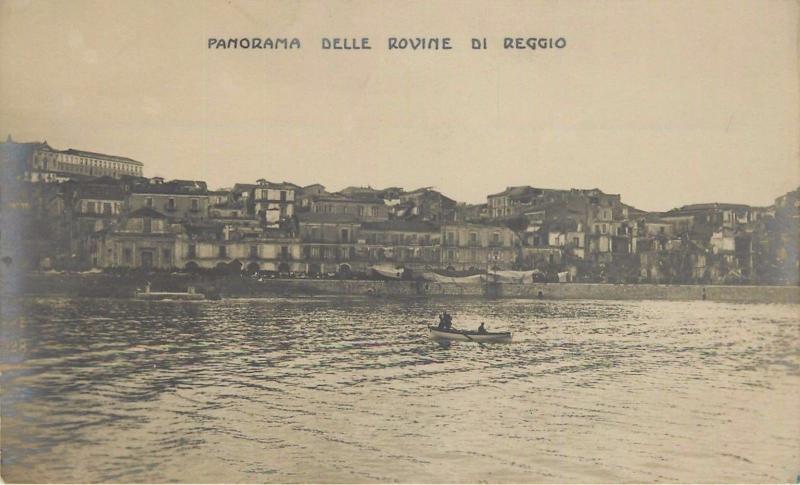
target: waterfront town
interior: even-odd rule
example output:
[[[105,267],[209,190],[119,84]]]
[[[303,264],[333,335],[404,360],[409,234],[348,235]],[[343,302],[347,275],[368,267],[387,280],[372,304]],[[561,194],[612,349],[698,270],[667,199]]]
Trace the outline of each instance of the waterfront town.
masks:
[[[533,281],[622,283],[798,285],[798,189],[775,197],[773,205],[762,207],[712,201],[672,208],[663,212],[646,212],[624,202],[620,194],[609,194],[598,188],[542,188],[526,185],[494,189],[481,204],[461,203],[430,187],[365,187],[356,185],[334,190],[317,183],[303,186],[271,179],[268,171],[261,180],[243,181],[227,188],[211,188],[202,180],[170,180],[145,176],[144,163],[122,156],[51,147],[47,142],[17,142],[10,135],[0,146],[2,169],[2,217],[4,221],[2,264],[32,271],[138,271],[240,274],[281,278],[425,278],[429,276],[460,277],[496,272],[529,272]],[[25,251],[9,253],[9,227],[14,228],[13,240]]]

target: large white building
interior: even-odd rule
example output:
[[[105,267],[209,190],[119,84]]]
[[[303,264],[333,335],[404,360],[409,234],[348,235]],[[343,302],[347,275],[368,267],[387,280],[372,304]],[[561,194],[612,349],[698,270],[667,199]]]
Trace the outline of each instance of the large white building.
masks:
[[[28,181],[35,182],[43,181],[48,182],[66,180],[72,175],[91,177],[109,176],[115,178],[120,178],[125,175],[139,177],[143,175],[143,163],[126,157],[72,149],[58,150],[49,146],[47,142],[15,144],[9,136],[5,144],[13,144],[26,147],[26,153],[24,157],[27,165],[25,177]]]

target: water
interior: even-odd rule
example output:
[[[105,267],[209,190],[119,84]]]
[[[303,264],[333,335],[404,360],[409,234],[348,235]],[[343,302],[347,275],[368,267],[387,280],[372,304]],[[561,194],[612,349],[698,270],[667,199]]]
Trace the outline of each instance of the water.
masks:
[[[505,346],[456,343],[446,348],[430,341],[423,330],[446,301],[310,298],[203,302],[155,302],[51,299],[4,302],[2,377],[2,474],[5,481],[117,482],[787,482],[800,475],[800,307],[788,305],[740,305],[705,302],[486,301],[462,300],[447,303],[457,326],[475,327],[484,320],[490,330],[511,329],[515,342]]]

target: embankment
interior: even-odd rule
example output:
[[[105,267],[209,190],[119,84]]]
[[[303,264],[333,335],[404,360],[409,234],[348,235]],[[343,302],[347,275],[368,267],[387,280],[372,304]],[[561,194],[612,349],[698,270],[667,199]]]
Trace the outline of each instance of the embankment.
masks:
[[[569,283],[487,285],[478,283],[463,284],[408,281],[316,280],[282,279],[255,281],[237,276],[213,279],[203,278],[190,275],[154,275],[118,276],[102,274],[55,274],[33,273],[12,280],[3,278],[3,294],[80,296],[97,297],[129,297],[149,280],[154,291],[185,291],[188,286],[195,286],[199,292],[227,297],[292,296],[307,295],[363,295],[379,297],[474,297],[548,299],[640,300],[700,300],[763,303],[800,303],[800,286],[721,286],[636,284],[629,285]]]

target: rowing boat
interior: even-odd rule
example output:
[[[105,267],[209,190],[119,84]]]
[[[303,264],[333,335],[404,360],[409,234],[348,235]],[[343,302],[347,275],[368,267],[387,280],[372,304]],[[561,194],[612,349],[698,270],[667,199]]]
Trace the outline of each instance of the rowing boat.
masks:
[[[435,340],[447,340],[462,341],[484,343],[510,343],[513,335],[509,332],[493,332],[479,333],[476,331],[472,331],[453,329],[443,329],[433,326],[428,326],[430,337]]]

